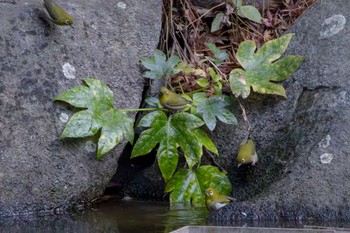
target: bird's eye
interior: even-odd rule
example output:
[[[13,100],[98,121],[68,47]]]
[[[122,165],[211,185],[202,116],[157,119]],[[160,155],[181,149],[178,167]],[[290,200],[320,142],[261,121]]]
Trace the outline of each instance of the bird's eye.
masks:
[[[65,22],[68,26],[70,24],[69,21],[70,20],[65,20]]]
[[[213,195],[213,191],[211,191],[210,190],[209,195]]]

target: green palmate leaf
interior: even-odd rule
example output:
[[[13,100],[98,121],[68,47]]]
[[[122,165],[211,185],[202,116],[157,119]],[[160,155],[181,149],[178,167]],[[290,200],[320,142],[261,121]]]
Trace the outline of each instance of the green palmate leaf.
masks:
[[[240,17],[243,17],[255,22],[260,23],[262,18],[260,13],[257,8],[254,7],[254,6],[244,5],[246,6],[242,6],[238,7],[238,11],[237,12]]]
[[[54,98],[54,101],[64,101],[78,108],[85,108],[85,109],[74,114],[70,119],[60,137],[61,138],[77,138],[95,135],[101,128],[101,135],[98,143],[97,158],[99,159],[119,143],[125,137],[131,144],[133,141],[133,137],[134,133],[133,128],[133,119],[131,118],[124,112],[113,109],[113,104],[114,100],[112,91],[104,84],[99,80],[88,78],[83,81],[88,85],[86,86],[81,85],[66,91]]]
[[[194,171],[190,170],[179,170],[169,181],[166,186],[165,192],[171,192],[170,197],[170,201],[172,204],[181,202],[182,203],[191,203],[195,206],[205,206],[205,198],[204,193],[205,189],[211,187],[217,189],[221,193],[225,195],[230,194],[232,188],[230,183],[225,173],[218,170],[218,168],[211,166],[202,166]]]
[[[83,80],[88,86],[80,85],[68,90],[55,97],[54,100],[55,102],[57,100],[66,102],[75,107],[80,108],[90,108],[92,104],[99,103],[101,110],[108,110],[113,107],[114,98],[113,97],[113,92],[104,84],[100,81],[92,78],[88,78]]]
[[[218,150],[213,142],[209,137],[202,129],[198,128],[193,131],[193,132],[197,138],[198,142],[212,152],[217,155],[219,155],[219,154]]]
[[[216,118],[223,122],[227,124],[238,124],[237,120],[233,113],[229,111],[226,107],[232,104],[232,98],[225,96],[212,96],[207,98],[201,94],[195,94],[193,96],[194,103],[197,107],[197,113],[202,117],[206,124],[208,128],[212,131],[216,128]]]
[[[210,50],[214,53],[214,58],[212,60],[214,61],[215,65],[220,66],[222,62],[228,58],[229,57],[228,53],[224,50],[221,50],[214,45],[216,44],[208,43],[207,45]]]
[[[147,154],[159,143],[159,147],[157,153],[157,157],[159,166],[165,181],[169,180],[173,174],[176,168],[178,159],[177,144],[181,147],[187,157],[192,161],[198,162],[200,160],[202,153],[201,145],[192,131],[205,123],[200,119],[192,114],[181,112],[174,115],[168,118],[163,111],[156,111],[146,115],[146,116],[142,118],[138,126],[141,127],[150,127],[150,129],[143,131],[134,146],[131,157],[135,157]],[[193,167],[193,162],[188,167]]]
[[[141,59],[141,64],[146,68],[150,70],[143,73],[144,77],[152,79],[159,79],[167,77],[172,76],[179,72],[175,67],[180,61],[179,57],[175,55],[171,56],[168,60],[166,60],[166,56],[162,51],[158,50],[156,50],[151,58]]]
[[[245,70],[237,68],[231,71],[230,76],[230,87],[233,94],[237,96],[241,96],[244,98],[248,97],[250,93],[250,86],[256,92],[264,94],[274,94],[286,97],[285,89],[281,85],[274,83],[276,82],[285,80],[294,72],[298,69],[303,60],[303,56],[288,56],[282,59],[278,60],[282,55],[286,49],[293,35],[294,34],[287,34],[277,39],[265,43],[256,53],[256,44],[252,41],[246,41],[241,43],[237,52],[237,59],[244,69]]]
[[[211,32],[214,32],[220,29],[222,20],[224,16],[224,13],[221,13],[221,12],[217,14],[216,15],[213,21],[212,20],[211,28]]]
[[[160,106],[159,98],[153,97],[147,97],[145,100],[145,101],[149,106],[153,106],[155,107]]]
[[[166,185],[165,192],[171,192],[170,196],[170,200],[171,204],[179,202],[184,202],[191,203],[196,206],[204,206],[204,196],[203,194],[196,176],[196,173],[191,170],[179,170]]]
[[[206,165],[199,167],[196,171],[197,177],[200,185],[203,191],[210,187],[214,188],[219,191],[222,195],[230,195],[232,190],[232,186],[227,176],[225,171],[220,171],[217,167],[208,165]]]
[[[134,123],[133,119],[128,116],[125,112],[114,110],[116,109],[111,109],[108,111],[103,113],[101,117],[102,126],[101,133],[98,143],[97,159],[99,159],[117,145],[125,137],[132,145],[133,141],[134,133],[133,129],[134,127],[133,123]]]

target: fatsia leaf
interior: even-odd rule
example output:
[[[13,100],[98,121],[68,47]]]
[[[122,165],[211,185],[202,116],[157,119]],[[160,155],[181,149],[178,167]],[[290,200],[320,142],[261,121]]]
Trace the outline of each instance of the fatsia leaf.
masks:
[[[169,180],[173,174],[176,168],[178,159],[177,144],[181,147],[186,157],[187,155],[191,161],[199,161],[201,157],[202,149],[197,137],[194,135],[193,130],[203,125],[204,123],[201,119],[191,114],[183,112],[172,115],[168,118],[163,111],[156,111],[146,115],[146,116],[142,118],[138,126],[141,127],[150,127],[150,128],[142,132],[139,138],[135,144],[131,156],[131,158],[147,154],[159,143],[159,147],[157,153],[157,158],[159,166],[165,181]],[[190,163],[188,167],[192,168],[194,164]]]
[[[71,117],[61,135],[60,138],[80,138],[95,135],[101,128],[101,134],[98,143],[97,158],[99,159],[117,145],[125,137],[131,144],[133,141],[133,137],[134,133],[133,128],[133,119],[131,118],[124,112],[116,110],[113,107],[114,100],[112,91],[104,84],[100,81],[92,78],[88,78],[83,81],[88,85],[86,86],[81,85],[68,90],[55,97],[53,101],[61,101],[66,102],[78,108],[84,108],[84,110],[79,111]]]
[[[128,116],[125,112],[114,110],[116,109],[110,109],[109,111],[105,112],[100,116],[102,124],[101,130],[101,134],[99,139],[98,144],[97,158],[99,159],[117,145],[125,137],[132,145],[133,141],[134,133],[133,129],[134,127],[134,123],[133,119]]]
[[[229,111],[226,107],[232,104],[232,98],[227,96],[212,96],[208,98],[200,94],[195,93],[193,96],[194,103],[197,107],[197,113],[202,117],[210,131],[213,131],[216,126],[216,118],[223,122],[227,124],[238,124],[237,120],[233,113]]]
[[[197,138],[199,143],[205,147],[210,151],[217,155],[219,155],[219,154],[218,150],[213,142],[207,134],[200,128],[196,128],[198,129],[193,130],[193,132]]]
[[[208,166],[202,166],[193,171],[194,170],[180,170],[170,179],[165,188],[165,192],[170,192],[170,201],[172,204],[177,203],[191,203],[195,206],[205,206],[205,198],[204,193],[205,189],[211,187],[216,189],[224,195],[230,194],[232,188],[230,183],[227,177],[225,172],[221,172],[215,167],[207,165]]]
[[[145,100],[146,103],[150,106],[156,107],[160,106],[159,98],[154,97],[150,96],[151,97],[147,97]]]
[[[113,93],[107,86],[100,81],[92,78],[88,78],[83,80],[87,86],[83,85],[80,85],[70,89],[60,94],[54,98],[54,101],[58,101],[57,100],[69,103],[71,105],[78,108],[92,108],[91,105],[95,105],[97,102],[99,106],[93,106],[94,108],[98,107],[102,110],[108,110],[113,108],[113,101],[114,103]]]
[[[152,79],[159,79],[172,76],[179,72],[179,70],[175,69],[175,67],[180,61],[179,57],[175,55],[171,56],[168,60],[166,60],[166,56],[163,52],[159,50],[155,50],[154,54],[151,58],[141,59],[141,64],[146,68],[150,70],[143,73],[144,77]]]
[[[256,53],[256,44],[252,41],[245,41],[240,44],[236,55],[238,61],[244,69],[237,68],[232,70],[230,74],[230,87],[233,94],[245,98],[249,96],[251,86],[254,91],[263,94],[274,94],[286,97],[285,89],[280,85],[274,82],[282,81],[286,79],[294,72],[298,69],[303,60],[303,56],[286,56],[285,58],[278,60],[285,51],[291,39],[294,34],[287,34],[277,39],[265,43]]]
[[[225,171],[220,171],[217,167],[209,165],[205,165],[200,167],[196,170],[197,177],[200,184],[203,191],[210,187],[214,188],[224,195],[230,195],[232,190],[232,186],[227,176]]]

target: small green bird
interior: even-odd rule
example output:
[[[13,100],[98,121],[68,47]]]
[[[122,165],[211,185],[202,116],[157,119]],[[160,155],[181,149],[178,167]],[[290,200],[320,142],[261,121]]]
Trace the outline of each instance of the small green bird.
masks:
[[[239,167],[244,164],[248,164],[250,163],[254,166],[258,161],[258,156],[256,152],[254,143],[252,139],[251,138],[242,142],[239,148],[239,151],[236,160],[238,164],[238,168]]]
[[[48,19],[57,25],[64,26],[72,26],[73,22],[72,16],[71,16],[62,8],[50,0],[43,0],[42,3],[42,4],[46,11],[46,18]]]
[[[159,100],[161,105],[165,108],[175,111],[181,110],[191,107],[191,102],[190,102],[179,95],[171,91],[165,87],[161,87],[160,90]]]
[[[232,201],[236,201],[236,199],[228,196],[221,195],[216,189],[212,188],[208,188],[205,192],[206,200],[205,198],[207,209],[210,211],[215,211],[221,208],[226,205]]]

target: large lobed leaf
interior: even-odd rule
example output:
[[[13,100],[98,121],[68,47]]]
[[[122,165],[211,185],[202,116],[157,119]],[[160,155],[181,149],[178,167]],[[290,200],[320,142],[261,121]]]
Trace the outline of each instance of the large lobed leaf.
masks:
[[[216,118],[223,122],[227,124],[238,124],[237,120],[233,113],[229,111],[226,107],[232,104],[232,98],[227,96],[217,96],[215,95],[208,98],[205,95],[205,93],[195,93],[193,96],[193,100],[196,106],[197,106],[196,111],[204,120],[209,130],[213,131],[216,126]]]
[[[83,80],[87,86],[81,85],[68,90],[55,97],[53,101],[63,101],[68,103],[75,107],[85,109],[76,113],[71,117],[61,135],[60,138],[80,138],[95,135],[101,128],[101,134],[98,143],[97,158],[99,159],[117,145],[124,137],[132,144],[134,133],[133,128],[133,120],[124,112],[113,109],[113,104],[114,100],[112,91],[104,84],[100,81],[92,78],[88,78]]]
[[[179,170],[169,181],[166,186],[165,192],[170,192],[170,203],[191,203],[195,206],[205,206],[205,199],[204,192],[207,188],[211,187],[216,189],[224,195],[229,195],[232,189],[231,184],[228,179],[225,172],[221,172],[217,167],[206,165],[200,167],[194,171],[189,169]]]
[[[138,126],[141,127],[150,127],[150,128],[142,132],[139,138],[135,144],[132,151],[131,158],[147,154],[159,143],[159,147],[157,153],[157,158],[159,166],[165,181],[167,181],[171,178],[175,171],[177,166],[178,158],[177,145],[179,145],[183,151],[191,169],[195,163],[199,162],[202,154],[202,145],[193,131],[195,129],[203,125],[204,123],[201,119],[191,114],[183,112],[172,115],[168,118],[163,111],[154,111],[142,118]]]
[[[240,69],[238,68],[231,71],[230,76],[230,87],[233,94],[237,96],[241,96],[244,98],[248,97],[250,93],[250,86],[256,92],[264,94],[274,94],[286,97],[285,89],[280,85],[275,83],[286,79],[294,72],[298,69],[303,60],[303,56],[288,56],[277,61],[276,60],[280,58],[285,51],[291,39],[294,34],[287,34],[277,39],[265,43],[256,53],[256,44],[252,41],[245,41],[240,44],[237,53],[237,59],[244,69]]]
[[[159,50],[155,50],[154,54],[151,58],[141,59],[141,64],[146,68],[150,70],[143,73],[144,77],[152,79],[159,79],[167,77],[172,76],[179,72],[179,70],[175,69],[175,67],[180,61],[179,57],[175,55],[171,56],[168,60],[166,60],[166,56],[163,52]]]

